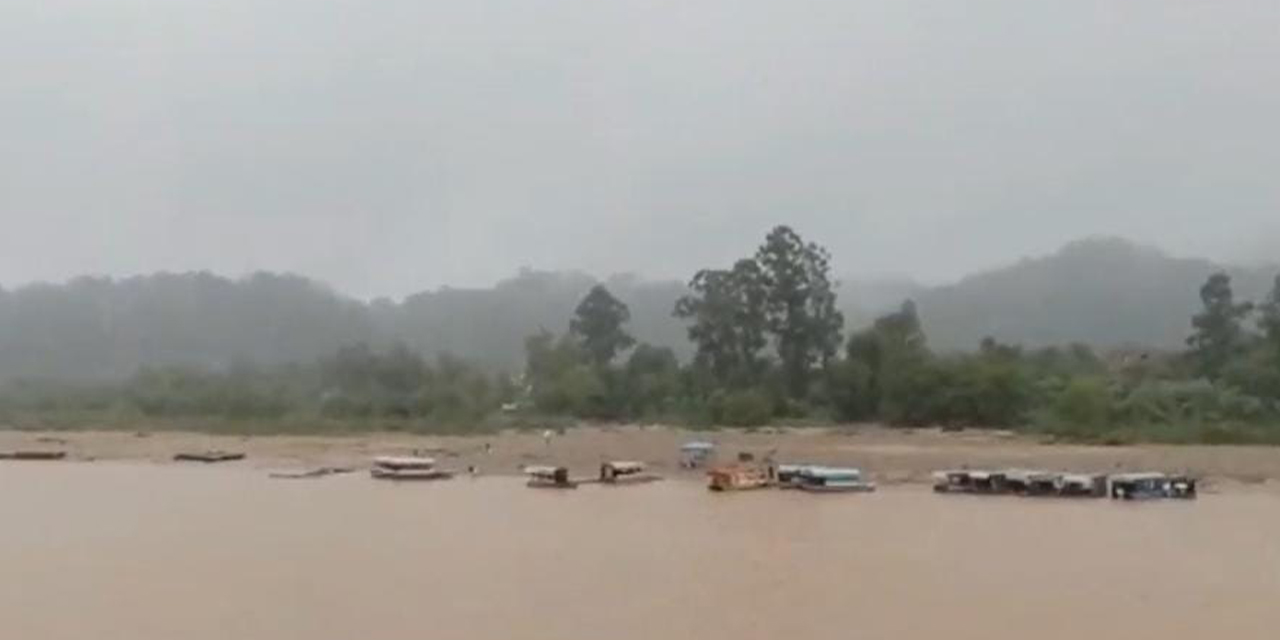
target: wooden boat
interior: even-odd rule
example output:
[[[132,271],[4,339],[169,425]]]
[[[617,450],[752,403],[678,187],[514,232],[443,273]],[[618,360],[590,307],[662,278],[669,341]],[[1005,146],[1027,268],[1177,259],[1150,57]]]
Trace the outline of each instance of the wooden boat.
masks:
[[[1058,489],[1059,495],[1066,497],[1104,497],[1107,493],[1107,476],[1102,474],[1065,474],[1061,477]]]
[[[24,451],[17,451],[4,453],[0,453],[0,459],[18,460],[25,461],[52,461],[65,459],[66,455],[66,451],[41,451],[28,450]]]
[[[817,465],[799,464],[780,464],[775,467],[775,480],[781,488],[796,488],[801,478],[802,473],[808,469],[817,467]]]
[[[564,467],[543,466],[525,467],[524,472],[530,477],[526,485],[532,488],[557,489],[576,489],[579,483],[569,477],[568,469]]]
[[[428,457],[414,456],[380,456],[374,458],[374,466],[388,470],[427,470],[435,468],[436,460]]]
[[[242,460],[246,457],[246,454],[239,452],[229,452],[218,450],[211,450],[202,452],[189,452],[176,454],[173,458],[176,461],[182,461],[208,463],[215,463]]]
[[[946,493],[997,494],[1009,492],[1007,473],[1002,472],[983,470],[947,470],[935,472],[933,476],[934,482],[933,487],[935,492]]]
[[[445,480],[453,478],[455,474],[450,471],[435,469],[420,469],[416,468],[392,469],[381,467],[371,468],[371,476],[376,479],[402,481],[418,481]]]
[[[1007,489],[1013,493],[1026,496],[1051,496],[1059,494],[1059,488],[1061,484],[1062,474],[1058,474],[1044,471],[1015,469],[1004,472]]]
[[[875,491],[876,487],[874,483],[865,481],[860,470],[855,468],[843,468],[810,466],[799,471],[795,484],[798,489],[805,491],[819,493],[863,493]]]
[[[1110,477],[1108,493],[1113,499],[1133,500],[1152,499],[1193,499],[1197,496],[1196,480],[1187,476],[1172,476],[1156,472],[1146,472],[1114,475]]]
[[[633,484],[653,482],[661,479],[658,475],[647,473],[645,464],[640,462],[624,461],[611,461],[603,464],[600,469],[599,479],[601,483],[614,485],[625,484]]]
[[[751,465],[738,464],[718,467],[708,470],[709,489],[713,491],[738,491],[768,488],[774,484],[775,478],[772,469]]]
[[[271,472],[268,477],[275,479],[308,479],[340,474],[351,473],[354,469],[347,467],[319,467],[319,468],[302,471],[288,472]]]

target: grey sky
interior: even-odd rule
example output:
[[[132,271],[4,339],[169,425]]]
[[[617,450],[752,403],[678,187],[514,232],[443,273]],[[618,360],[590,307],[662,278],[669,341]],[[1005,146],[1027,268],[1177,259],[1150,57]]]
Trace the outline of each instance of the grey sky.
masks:
[[[124,275],[160,270],[208,269],[234,276],[255,269],[300,271],[355,295],[394,294],[438,286],[487,284],[525,265],[677,278],[746,253],[774,223],[786,222],[831,248],[841,274],[900,273],[937,281],[1047,250],[1081,235],[1121,234],[1179,253],[1254,260],[1280,256],[1280,3],[1270,0],[1028,0],[911,2],[902,0],[0,0],[0,282],[6,286],[85,273]]]

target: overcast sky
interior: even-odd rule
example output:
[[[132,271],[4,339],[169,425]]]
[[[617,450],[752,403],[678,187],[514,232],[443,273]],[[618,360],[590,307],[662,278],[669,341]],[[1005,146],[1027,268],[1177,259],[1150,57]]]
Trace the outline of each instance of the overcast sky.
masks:
[[[1119,234],[1181,253],[1247,261],[1280,256],[1280,3],[1273,0],[879,0],[0,0],[0,285],[81,275],[207,269],[232,276],[259,269],[299,271],[357,296],[397,295],[441,285],[484,285],[526,266],[679,277],[747,253],[773,224],[786,223],[831,248],[841,275],[904,274],[934,282],[1048,250],[1080,235]]]

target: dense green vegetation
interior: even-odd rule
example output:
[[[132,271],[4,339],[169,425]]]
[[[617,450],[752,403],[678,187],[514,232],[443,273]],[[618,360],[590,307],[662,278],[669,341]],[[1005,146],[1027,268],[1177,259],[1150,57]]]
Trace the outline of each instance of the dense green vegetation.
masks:
[[[1179,442],[1280,442],[1280,276],[1257,302],[1237,300],[1229,273],[1214,273],[1200,287],[1200,311],[1183,320],[1190,334],[1184,349],[1164,351],[1133,349],[1098,353],[1083,343],[1031,348],[985,338],[969,351],[933,350],[920,309],[911,299],[863,327],[847,332],[826,249],[778,226],[754,253],[725,268],[700,270],[667,311],[683,324],[689,343],[683,353],[633,336],[631,308],[603,284],[594,284],[573,306],[561,333],[542,329],[524,338],[524,365],[512,374],[444,354],[430,356],[402,341],[357,340],[322,357],[266,364],[247,356],[222,367],[144,366],[128,379],[72,383],[17,379],[0,388],[0,421],[19,426],[131,426],[141,424],[195,425],[208,429],[270,431],[385,428],[459,432],[572,420],[659,421],[693,425],[759,426],[775,422],[879,422],[900,426],[995,427],[1031,431],[1065,439],[1113,443],[1141,440]],[[300,304],[272,312],[301,322],[324,305]],[[282,332],[279,345],[264,341],[262,349],[304,350]]]

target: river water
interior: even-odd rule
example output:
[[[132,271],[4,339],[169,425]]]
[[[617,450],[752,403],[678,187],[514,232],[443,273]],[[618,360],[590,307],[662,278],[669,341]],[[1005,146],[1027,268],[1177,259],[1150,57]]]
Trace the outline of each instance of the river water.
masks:
[[[675,481],[627,488],[586,487],[566,492],[529,490],[514,478],[464,479],[428,485],[379,483],[361,475],[284,482],[247,468],[35,463],[0,465],[0,637],[20,639],[223,640],[333,640],[372,637],[516,640],[809,639],[1052,638],[1275,639],[1280,633],[1280,496],[1259,491],[1205,495],[1198,501],[1142,504],[941,496],[919,488],[891,488],[872,495],[814,495],[785,492],[711,494],[695,483]]]

